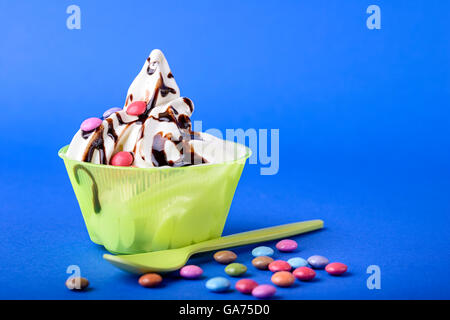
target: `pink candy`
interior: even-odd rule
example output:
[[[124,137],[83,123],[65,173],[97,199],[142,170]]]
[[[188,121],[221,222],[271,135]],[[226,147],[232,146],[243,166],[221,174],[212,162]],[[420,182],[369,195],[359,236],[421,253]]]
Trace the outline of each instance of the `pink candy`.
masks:
[[[134,102],[133,102],[128,106],[126,111],[128,115],[131,115],[138,116],[144,113],[146,110],[147,105],[145,101],[136,101]]]
[[[134,159],[133,153],[122,151],[117,153],[111,158],[110,163],[111,165],[116,166],[128,167],[129,166],[133,163]]]
[[[194,279],[198,278],[203,274],[203,270],[199,267],[195,265],[187,265],[180,269],[180,276],[182,276],[184,278],[190,279]]]
[[[340,275],[346,272],[348,268],[347,265],[344,264],[339,262],[335,262],[328,264],[325,268],[325,270],[331,275]]]
[[[297,249],[298,245],[296,241],[288,239],[287,239],[279,241],[276,245],[276,247],[279,251],[286,252],[295,251],[293,250]]]
[[[95,129],[101,125],[102,121],[101,119],[94,117],[90,118],[89,118],[83,121],[80,127],[81,130],[87,132],[91,131]]]
[[[252,295],[257,298],[264,299],[272,297],[276,292],[276,288],[274,286],[266,284],[265,284],[255,287],[252,291]]]

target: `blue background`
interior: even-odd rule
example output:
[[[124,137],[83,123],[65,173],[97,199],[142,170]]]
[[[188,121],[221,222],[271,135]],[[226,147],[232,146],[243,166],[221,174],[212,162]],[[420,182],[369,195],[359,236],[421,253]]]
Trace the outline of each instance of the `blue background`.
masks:
[[[450,298],[449,191],[450,184],[449,37],[450,6],[448,1],[246,1],[185,1],[120,1],[73,1],[0,1],[0,85],[2,113],[0,142],[2,155],[0,159],[0,298],[19,299],[129,299],[239,299],[247,297],[234,291],[221,295],[210,293],[203,287],[206,277],[224,274],[222,266],[210,261],[209,253],[192,259],[205,269],[205,278],[197,281],[178,280],[176,275],[169,277],[161,289],[145,289],[136,284],[136,278],[117,270],[101,259],[104,249],[90,242],[62,161],[57,156],[58,149],[68,143],[84,118],[102,113],[106,108],[123,105],[127,89],[152,49],[159,48],[164,51],[183,95],[192,98],[196,107],[192,120],[203,120],[203,128],[280,128],[280,170],[276,176],[260,176],[258,165],[247,165],[239,184],[224,232],[228,234],[295,221],[318,218],[325,220],[327,229],[299,237],[299,251],[293,254],[277,254],[279,258],[320,254],[349,265],[350,272],[346,277],[333,278],[320,271],[316,282],[297,283],[294,288],[278,290],[278,299],[385,299]],[[79,264],[83,275],[90,279],[93,288],[85,293],[70,293],[64,286],[67,265]],[[66,6],[76,3],[81,9],[81,30],[66,29]],[[368,30],[366,9],[372,3],[381,7],[382,30]],[[381,266],[381,290],[368,290],[366,268],[373,264]],[[269,282],[269,274],[249,266],[249,277],[261,282]],[[250,247],[236,248],[240,261],[250,265]]]

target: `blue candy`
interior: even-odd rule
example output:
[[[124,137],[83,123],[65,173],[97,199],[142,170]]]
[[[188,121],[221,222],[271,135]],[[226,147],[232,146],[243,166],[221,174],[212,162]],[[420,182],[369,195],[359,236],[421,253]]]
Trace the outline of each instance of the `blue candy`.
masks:
[[[287,260],[288,263],[295,269],[300,267],[304,267],[308,265],[308,262],[304,259],[300,257],[295,257]]]
[[[265,256],[271,256],[274,254],[274,250],[272,248],[265,246],[260,246],[258,247],[257,247],[252,250],[252,254],[254,257]]]
[[[211,291],[216,292],[222,292],[227,291],[230,287],[230,281],[227,279],[223,277],[216,277],[209,279],[206,283],[206,288]]]

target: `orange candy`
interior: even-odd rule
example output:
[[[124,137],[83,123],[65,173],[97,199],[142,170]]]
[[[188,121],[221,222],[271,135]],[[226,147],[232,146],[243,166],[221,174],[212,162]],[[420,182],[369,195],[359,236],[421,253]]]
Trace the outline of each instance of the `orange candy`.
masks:
[[[288,287],[292,285],[294,283],[295,279],[294,275],[290,272],[286,271],[280,271],[275,273],[274,273],[271,278],[271,281],[276,285],[280,287]]]
[[[162,278],[159,274],[153,273],[148,273],[141,276],[138,281],[141,286],[148,288],[154,287],[158,285],[162,282]]]

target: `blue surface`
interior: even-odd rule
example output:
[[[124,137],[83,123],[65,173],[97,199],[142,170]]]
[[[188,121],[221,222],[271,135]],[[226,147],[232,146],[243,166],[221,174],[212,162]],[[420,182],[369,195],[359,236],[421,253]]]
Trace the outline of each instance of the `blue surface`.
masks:
[[[449,21],[450,3],[446,1],[285,1],[281,4],[260,1],[186,2],[137,1],[128,4],[78,0],[82,15],[81,30],[67,30],[65,8],[74,2],[0,1],[0,87],[2,112],[0,172],[0,298],[79,299],[234,299],[246,297],[235,291],[215,295],[204,288],[206,278],[225,275],[223,266],[213,263],[207,254],[192,259],[204,268],[204,279],[195,281],[178,280],[176,276],[169,277],[161,289],[145,289],[137,285],[136,278],[117,270],[101,259],[104,249],[90,242],[63,164],[56,154],[60,147],[67,144],[84,118],[100,114],[109,107],[122,105],[128,88],[152,48],[160,48],[165,52],[183,95],[193,98],[196,108],[193,120],[203,120],[203,128],[280,128],[280,170],[276,176],[261,176],[257,165],[247,165],[239,185],[225,229],[226,234],[301,220],[320,218],[325,219],[326,229],[294,238],[300,242],[297,252],[275,255],[279,258],[320,254],[348,264],[350,273],[341,279],[319,272],[317,282],[297,284],[294,288],[277,290],[279,299],[341,299],[354,298],[383,299],[450,298],[449,245],[450,136]],[[85,293],[70,293],[64,286],[66,267],[72,264],[80,265],[82,274],[90,279],[93,288]],[[372,3],[381,7],[382,30],[368,30],[366,9]],[[381,290],[368,290],[366,269],[370,264],[381,267]],[[249,267],[249,276],[257,281],[268,282],[270,274]],[[252,247],[236,248],[240,261],[249,265]]]

